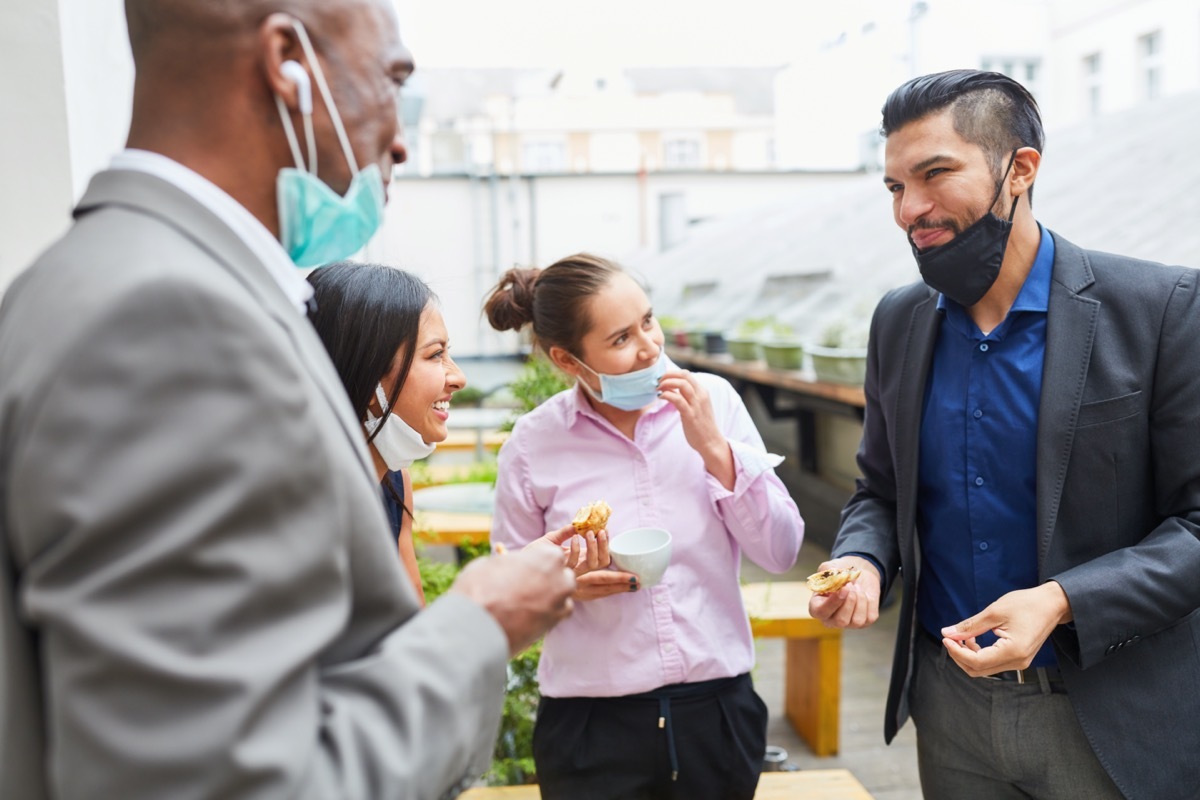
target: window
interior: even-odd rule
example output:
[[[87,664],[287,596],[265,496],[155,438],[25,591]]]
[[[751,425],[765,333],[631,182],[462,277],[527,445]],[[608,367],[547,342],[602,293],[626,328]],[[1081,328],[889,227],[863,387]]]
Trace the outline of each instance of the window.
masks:
[[[566,171],[566,152],[565,143],[561,141],[535,141],[522,142],[522,165],[526,173],[553,173]]]
[[[1139,66],[1141,74],[1141,85],[1144,100],[1153,100],[1160,96],[1162,79],[1162,38],[1161,31],[1155,31],[1139,37],[1138,42]]]
[[[664,139],[663,150],[664,168],[671,169],[678,169],[699,168],[701,164],[700,142],[698,138],[688,137]]]
[[[1016,56],[993,56],[981,57],[980,66],[981,70],[999,72],[1022,83],[1034,95],[1038,95],[1041,62],[1039,58]]]
[[[1101,110],[1101,82],[1102,60],[1101,55],[1098,51],[1083,58],[1083,83],[1085,95],[1085,106],[1088,114],[1094,116],[1099,114]]]

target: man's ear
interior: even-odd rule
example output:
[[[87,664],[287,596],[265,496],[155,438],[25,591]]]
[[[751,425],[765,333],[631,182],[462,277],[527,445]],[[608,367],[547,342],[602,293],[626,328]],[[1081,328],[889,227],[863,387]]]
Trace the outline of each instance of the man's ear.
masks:
[[[259,58],[265,79],[271,91],[280,96],[290,111],[300,112],[301,96],[305,88],[294,73],[283,65],[288,62],[297,62],[306,69],[307,59],[296,35],[292,18],[288,14],[277,12],[267,16],[258,28]],[[311,105],[311,85],[308,89]]]
[[[1034,183],[1040,166],[1041,153],[1034,148],[1030,147],[1022,147],[1017,150],[1009,174],[1008,184],[1011,196],[1018,197],[1026,193]]]
[[[576,358],[563,348],[558,346],[551,346],[548,351],[547,354],[552,364],[565,373],[577,378],[580,376],[581,368]]]

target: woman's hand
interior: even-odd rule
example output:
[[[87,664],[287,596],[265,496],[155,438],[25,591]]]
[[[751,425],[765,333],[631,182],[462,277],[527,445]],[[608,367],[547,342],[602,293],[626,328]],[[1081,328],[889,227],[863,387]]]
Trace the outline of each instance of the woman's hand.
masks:
[[[598,599],[617,594],[639,591],[640,584],[636,576],[631,573],[606,569],[588,573],[577,578],[575,592],[572,598],[578,601],[585,601]]]
[[[736,477],[734,461],[728,441],[717,424],[708,392],[690,371],[684,370],[672,370],[665,373],[658,383],[661,396],[675,407],[679,413],[685,437],[689,445],[702,456],[707,471],[715,477],[726,489],[732,490]]]

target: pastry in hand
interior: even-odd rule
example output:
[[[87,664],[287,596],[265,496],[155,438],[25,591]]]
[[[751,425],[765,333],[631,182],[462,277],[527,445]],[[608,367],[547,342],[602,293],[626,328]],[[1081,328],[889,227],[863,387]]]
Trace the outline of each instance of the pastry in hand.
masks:
[[[859,569],[855,567],[849,567],[844,569],[826,570],[808,576],[807,585],[814,593],[823,595],[835,592],[856,579],[860,573]]]
[[[609,505],[602,499],[593,503],[586,505],[579,510],[572,521],[573,528],[581,535],[585,535],[590,531],[594,533],[605,529],[612,511]]]

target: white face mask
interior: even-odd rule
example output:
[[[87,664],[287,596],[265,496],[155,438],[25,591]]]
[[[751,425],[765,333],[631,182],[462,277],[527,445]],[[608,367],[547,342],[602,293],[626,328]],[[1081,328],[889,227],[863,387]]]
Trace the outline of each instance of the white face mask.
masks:
[[[420,434],[397,415],[389,412],[386,394],[381,384],[376,387],[376,396],[382,411],[382,417],[375,417],[368,408],[364,426],[369,436],[383,425],[378,435],[371,442],[379,453],[389,470],[395,471],[409,467],[416,460],[430,455],[436,449],[436,444],[427,443]]]

